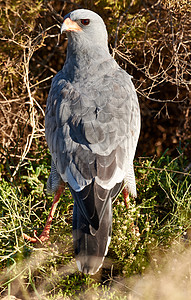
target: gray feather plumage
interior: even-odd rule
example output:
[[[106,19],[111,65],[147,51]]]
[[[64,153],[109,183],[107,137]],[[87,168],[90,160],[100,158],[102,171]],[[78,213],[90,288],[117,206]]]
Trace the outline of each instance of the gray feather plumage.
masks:
[[[83,203],[81,191],[86,191],[87,186],[91,187],[94,200],[88,200],[95,209],[99,219],[104,200],[108,205],[100,218],[107,218],[110,225],[106,226],[107,221],[102,222],[108,236],[111,231],[111,200],[112,190],[124,180],[131,195],[136,196],[136,187],[133,166],[133,162],[140,129],[140,114],[138,101],[135,89],[130,76],[118,66],[114,59],[110,56],[107,44],[107,33],[102,19],[93,12],[86,10],[77,10],[68,15],[74,21],[79,22],[83,17],[90,18],[89,32],[85,27],[82,32],[68,33],[68,45],[67,58],[63,68],[53,79],[47,102],[45,122],[45,130],[46,138],[52,157],[52,169],[48,185],[49,191],[56,192],[55,186],[59,187],[60,181],[68,182],[75,201],[74,212],[74,240],[79,239],[76,229],[84,222],[92,226],[88,209],[88,204]],[[88,261],[84,257],[80,263],[85,265],[82,270],[88,270]],[[98,229],[96,244],[102,234]],[[96,238],[87,236],[90,240]]]
[[[73,166],[71,171],[75,173],[74,167],[82,173],[78,179],[79,187],[85,179],[94,178],[96,170],[91,170],[90,166],[80,170],[79,163],[83,164],[85,155],[87,159],[91,156],[91,161],[85,161],[86,166],[95,161],[97,156],[103,156],[105,161],[105,166],[107,163],[107,156],[110,160],[110,154],[115,150],[119,148],[120,155],[116,155],[117,161],[117,165],[128,175],[132,175],[133,180],[134,174],[129,174],[128,164],[132,164],[136,148],[137,141],[139,133],[139,108],[135,91],[129,75],[123,72],[118,68],[113,68],[113,72],[109,76],[107,73],[107,79],[113,87],[106,90],[101,94],[102,85],[93,83],[93,87],[81,86],[81,91],[76,90],[75,83],[71,84],[59,79],[63,77],[63,71],[60,71],[54,79],[47,102],[46,117],[46,138],[55,164],[59,174],[67,181],[65,170],[75,160],[75,166]],[[94,97],[96,88],[99,95],[98,101]],[[135,187],[128,186],[129,190],[133,191]],[[108,61],[108,70],[111,67]],[[94,172],[93,176],[89,175]],[[121,93],[121,85],[123,89]],[[102,179],[100,175],[98,179]]]

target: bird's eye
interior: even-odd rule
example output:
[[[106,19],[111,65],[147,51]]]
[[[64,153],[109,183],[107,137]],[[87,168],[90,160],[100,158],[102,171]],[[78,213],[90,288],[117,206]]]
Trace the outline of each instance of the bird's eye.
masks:
[[[87,25],[90,23],[90,19],[81,19],[81,23],[86,26]]]

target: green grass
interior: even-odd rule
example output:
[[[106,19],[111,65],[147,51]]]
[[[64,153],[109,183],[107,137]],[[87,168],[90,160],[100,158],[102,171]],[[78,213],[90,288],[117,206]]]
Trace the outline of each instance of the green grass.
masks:
[[[41,158],[31,160],[19,170],[19,176],[15,179],[14,183],[10,182],[5,169],[1,175],[0,193],[0,277],[1,295],[14,295],[23,299],[86,299],[156,299],[144,297],[145,289],[141,289],[141,293],[139,296],[139,289],[142,285],[145,277],[152,278],[151,283],[155,282],[158,271],[165,273],[164,268],[169,252],[175,251],[177,256],[183,255],[185,251],[189,251],[189,241],[184,239],[187,231],[191,225],[190,217],[191,187],[190,174],[183,171],[189,163],[182,153],[175,159],[171,159],[166,153],[158,159],[149,157],[139,158],[135,163],[138,195],[137,199],[130,199],[127,209],[120,194],[113,202],[113,235],[109,251],[102,270],[95,276],[88,276],[78,273],[74,258],[72,243],[72,217],[73,201],[67,186],[58,207],[51,231],[50,245],[33,245],[23,240],[22,233],[33,235],[33,231],[37,229],[37,234],[40,234],[47,218],[52,201],[52,197],[46,195],[45,191],[47,178],[50,171],[50,155],[43,151]],[[152,277],[149,270],[152,266]]]

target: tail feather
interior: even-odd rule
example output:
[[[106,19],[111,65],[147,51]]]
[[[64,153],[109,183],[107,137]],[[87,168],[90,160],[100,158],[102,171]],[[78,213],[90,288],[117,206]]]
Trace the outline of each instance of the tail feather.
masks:
[[[79,270],[84,273],[91,274],[95,274],[99,270],[103,263],[104,258],[107,253],[111,238],[112,226],[112,199],[119,191],[121,187],[122,183],[116,185],[113,189],[109,190],[105,190],[97,185],[97,183],[93,181],[90,185],[85,188],[80,192],[76,192],[70,187],[74,199],[73,220],[73,237],[74,247],[77,265]]]
[[[98,230],[91,230],[91,226],[88,222],[83,216],[75,201],[74,205],[73,220],[73,235],[74,245],[76,260],[78,268],[81,272],[93,275],[99,270],[103,263],[104,257],[106,256],[111,238],[112,220],[112,203],[111,198],[106,202],[108,203],[103,217]]]

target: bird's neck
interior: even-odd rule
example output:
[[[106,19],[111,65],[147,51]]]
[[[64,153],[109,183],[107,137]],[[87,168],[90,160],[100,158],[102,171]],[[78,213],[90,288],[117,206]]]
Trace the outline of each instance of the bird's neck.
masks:
[[[100,65],[101,64],[108,60],[112,59],[108,48],[104,47],[88,47],[88,45],[87,44],[84,48],[83,46],[76,48],[75,48],[73,44],[72,46],[68,45],[66,61],[63,68],[64,73],[67,73],[67,77],[71,79],[72,80],[77,76],[78,76],[84,72],[96,71],[96,69],[98,69]]]

